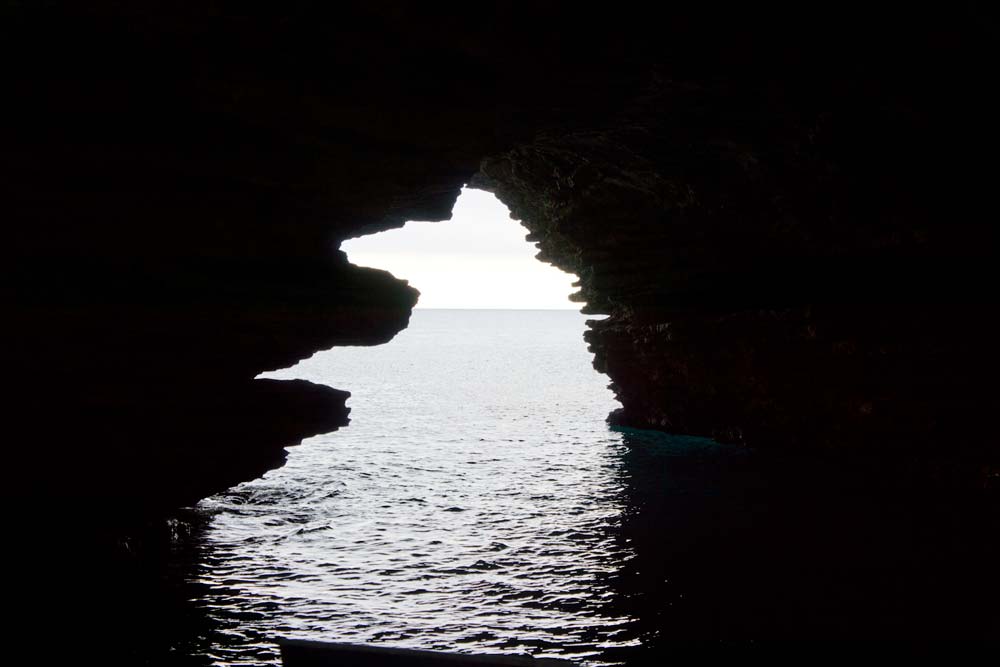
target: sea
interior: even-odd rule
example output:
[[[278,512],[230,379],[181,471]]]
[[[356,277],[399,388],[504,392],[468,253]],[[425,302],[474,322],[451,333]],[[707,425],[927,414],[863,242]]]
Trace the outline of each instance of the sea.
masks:
[[[279,665],[278,639],[295,638],[450,651],[568,658],[582,665],[636,664],[656,656],[677,655],[682,642],[705,640],[880,638],[989,633],[1000,627],[982,612],[974,572],[990,570],[964,523],[940,506],[854,483],[832,465],[777,462],[740,446],[720,444],[709,439],[609,427],[604,418],[619,405],[582,339],[587,317],[573,311],[417,310],[407,328],[384,346],[334,348],[267,377],[304,379],[350,391],[351,425],[290,448],[286,465],[199,503],[175,520],[170,588],[179,621],[157,633],[160,654],[190,665]]]
[[[220,663],[278,658],[271,647],[278,636],[432,649],[598,658],[606,649],[627,647],[638,641],[628,629],[633,619],[614,606],[614,575],[634,557],[632,547],[616,533],[626,509],[622,435],[609,429],[604,417],[617,406],[606,377],[595,371],[582,336],[586,317],[569,310],[417,310],[408,327],[385,346],[333,348],[267,378],[304,379],[349,390],[350,426],[291,448],[286,466],[202,502],[197,509],[212,518],[204,539],[213,548],[213,564],[197,577],[219,594],[204,599],[223,621],[225,641],[210,652]]]

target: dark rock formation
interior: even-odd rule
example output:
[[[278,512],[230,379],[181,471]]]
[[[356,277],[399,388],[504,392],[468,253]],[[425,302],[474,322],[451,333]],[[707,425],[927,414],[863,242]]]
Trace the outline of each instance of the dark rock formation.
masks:
[[[600,368],[609,373],[624,405],[620,422],[801,449],[862,447],[907,456],[932,449],[984,466],[995,461],[994,229],[989,212],[996,111],[989,88],[996,20],[977,6],[933,12],[896,7],[818,17],[751,9],[673,7],[660,16],[559,3],[464,7],[462,11],[395,3],[123,2],[5,2],[0,20],[0,40],[8,69],[2,161],[5,281],[8,456],[14,493],[104,497],[156,506],[188,501],[280,463],[282,446],[344,422],[343,394],[314,387],[255,383],[251,378],[332,345],[383,343],[405,326],[416,292],[382,272],[355,268],[336,252],[340,240],[418,220],[446,219],[460,187],[477,173],[532,229],[544,259],[579,274],[588,311],[611,314],[588,333]]]
[[[607,121],[580,131],[546,136],[485,161],[478,182],[507,202],[541,248],[538,258],[578,274],[583,311],[611,316],[591,323],[586,338],[623,405],[610,419],[621,425],[701,435],[759,446],[886,456],[905,468],[917,460],[984,484],[994,480],[1000,457],[992,431],[1000,395],[992,386],[1000,368],[994,302],[996,231],[986,219],[989,166],[978,157],[983,145],[995,146],[995,134],[984,127],[982,111],[995,108],[974,81],[986,56],[979,41],[950,41],[947,56],[931,44],[948,34],[923,25],[891,45],[881,32],[852,41],[853,52],[835,62],[831,42],[800,46],[797,60],[747,68],[731,62],[738,76],[693,76],[683,67],[657,68],[646,87]]]

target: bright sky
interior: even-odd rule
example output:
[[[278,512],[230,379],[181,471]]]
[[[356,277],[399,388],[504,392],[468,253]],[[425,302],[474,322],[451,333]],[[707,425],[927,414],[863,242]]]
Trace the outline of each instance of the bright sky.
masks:
[[[570,285],[577,278],[533,258],[538,250],[525,240],[526,229],[510,218],[509,211],[493,194],[464,188],[453,210],[451,220],[443,222],[408,222],[401,228],[346,241],[341,246],[353,264],[387,270],[398,278],[406,279],[422,293],[416,308],[545,309],[579,309],[580,305],[568,301],[568,295],[577,290]]]

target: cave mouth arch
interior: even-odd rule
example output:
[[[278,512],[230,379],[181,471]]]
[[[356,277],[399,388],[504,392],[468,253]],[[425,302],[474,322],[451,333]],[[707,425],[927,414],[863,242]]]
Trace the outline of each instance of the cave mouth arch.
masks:
[[[427,648],[526,653],[544,642],[549,654],[594,654],[606,644],[624,650],[635,641],[623,631],[632,621],[608,604],[616,596],[612,577],[632,556],[632,549],[615,535],[626,505],[622,436],[609,428],[604,417],[617,404],[583,339],[587,316],[567,300],[574,278],[543,264],[505,208],[489,192],[465,191],[450,222],[412,222],[384,234],[399,252],[377,256],[341,246],[350,259],[409,278],[429,299],[413,311],[408,325],[386,344],[335,346],[267,377],[341,387],[351,392],[351,424],[335,433],[322,434],[291,450],[284,466],[200,503],[213,518],[205,540],[217,546],[199,582],[218,592],[208,613],[212,622],[225,623],[213,609],[254,607],[263,599],[281,610],[246,622],[225,638],[209,639],[212,654],[231,656],[243,640],[282,632],[284,636]],[[418,275],[407,273],[406,249],[411,269],[429,264],[453,282],[492,287],[509,296],[511,271],[554,273],[559,302],[488,300],[481,289],[436,294]],[[414,233],[456,241],[477,240],[475,252],[455,256],[414,253]],[[491,205],[493,214],[470,219],[463,214],[471,196]],[[537,283],[528,279],[521,297],[539,296]],[[480,268],[479,279],[454,268]],[[267,562],[267,569],[246,565]],[[460,301],[471,294],[480,301]]]
[[[479,309],[580,309],[568,299],[574,291],[577,277],[538,260],[536,247],[524,237],[529,231],[511,217],[509,209],[493,194],[482,190],[464,188],[455,203],[451,219],[441,222],[409,221],[403,227],[347,240],[340,245],[352,264],[390,271],[395,277],[406,280],[421,293],[416,308]]]

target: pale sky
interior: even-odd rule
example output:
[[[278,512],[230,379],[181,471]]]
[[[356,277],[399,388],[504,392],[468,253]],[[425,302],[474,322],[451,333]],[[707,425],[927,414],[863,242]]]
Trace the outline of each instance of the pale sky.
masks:
[[[341,246],[353,264],[387,270],[398,278],[405,279],[422,293],[416,308],[440,308],[579,309],[580,305],[568,301],[568,295],[576,291],[571,285],[577,278],[533,258],[538,250],[524,239],[527,230],[511,218],[508,210],[493,194],[465,188],[457,201],[450,220],[442,222],[408,222],[401,228],[345,241]]]

